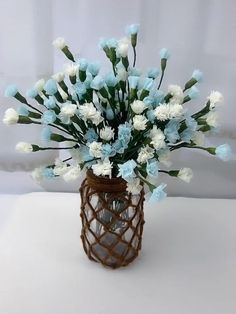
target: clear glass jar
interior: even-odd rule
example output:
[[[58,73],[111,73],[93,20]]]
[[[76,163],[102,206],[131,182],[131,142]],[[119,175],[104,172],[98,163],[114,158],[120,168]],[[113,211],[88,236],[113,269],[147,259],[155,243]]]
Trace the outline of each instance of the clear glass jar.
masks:
[[[127,265],[137,257],[141,248],[144,219],[143,207],[144,197],[144,191],[142,190],[139,195],[133,195],[126,191],[126,182],[120,178],[113,178],[97,177],[89,170],[80,188],[81,200],[81,212],[82,226],[81,237],[84,249],[87,255],[90,259],[101,263],[105,266],[116,268]]]

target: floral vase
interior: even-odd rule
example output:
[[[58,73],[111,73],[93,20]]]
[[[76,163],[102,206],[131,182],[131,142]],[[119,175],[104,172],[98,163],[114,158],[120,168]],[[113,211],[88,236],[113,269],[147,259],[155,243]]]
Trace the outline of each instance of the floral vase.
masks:
[[[81,237],[84,249],[89,259],[100,263],[105,266],[116,268],[127,265],[133,261],[138,255],[141,248],[144,219],[143,207],[144,199],[144,190],[142,189],[139,195],[133,195],[126,191],[126,182],[120,178],[107,178],[95,176],[91,170],[89,170],[80,188],[81,200],[81,214],[82,226]]]

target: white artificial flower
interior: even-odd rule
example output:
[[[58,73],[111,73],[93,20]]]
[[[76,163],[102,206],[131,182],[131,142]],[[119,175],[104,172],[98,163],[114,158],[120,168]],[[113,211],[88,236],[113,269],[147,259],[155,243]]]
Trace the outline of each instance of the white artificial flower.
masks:
[[[63,72],[59,72],[57,73],[53,75],[52,74],[52,78],[58,82],[60,82],[64,80],[65,74]]]
[[[59,176],[63,175],[67,172],[68,168],[67,164],[58,158],[55,161],[55,168],[54,166],[53,171],[54,175],[59,175]]]
[[[183,114],[184,113],[183,106],[179,104],[175,103],[177,104],[161,104],[155,108],[154,113],[158,120],[163,121],[175,118],[180,118]]]
[[[170,119],[177,118],[181,118],[183,116],[184,112],[183,106],[177,103],[175,104],[170,104]]]
[[[45,83],[45,80],[43,79],[38,80],[35,84],[34,87],[38,92],[39,92],[43,91]]]
[[[114,130],[109,126],[105,126],[104,128],[100,130],[100,138],[106,141],[108,141],[114,138]]]
[[[141,148],[139,153],[138,156],[137,161],[142,164],[147,162],[150,159],[154,157],[154,149],[147,145],[147,146]]]
[[[75,166],[71,166],[67,167],[67,171],[64,175],[63,173],[63,178],[66,182],[75,180],[79,177],[81,173],[81,169],[80,169],[79,165]]]
[[[171,152],[168,150],[163,150],[159,152],[158,153],[158,158],[159,162],[166,166],[166,167],[170,167],[172,164],[171,159],[170,161],[171,156]]]
[[[35,168],[31,173],[31,176],[35,181],[40,182],[42,181],[44,177],[43,177],[42,173],[42,169],[44,168],[40,167],[39,168]]]
[[[127,184],[126,190],[130,193],[134,195],[137,194],[139,194],[142,189],[142,186],[140,184],[140,179],[138,178],[133,178],[133,179],[128,181]]]
[[[104,119],[101,115],[101,114],[98,110],[95,115],[94,114],[93,118],[91,118],[92,123],[96,125],[96,126],[100,124]]]
[[[166,145],[165,140],[165,136],[161,129],[158,129],[157,126],[153,126],[152,130],[150,132],[151,143],[156,150],[158,150],[165,147]]]
[[[78,65],[74,65],[72,62],[71,64],[67,64],[65,67],[65,71],[68,75],[72,77],[73,77],[74,75],[75,77],[78,72],[78,67],[79,69]]]
[[[3,121],[4,124],[9,125],[16,124],[18,122],[19,116],[17,112],[12,108],[8,108],[5,112],[4,116]]]
[[[129,42],[130,42],[128,38],[126,37],[122,38],[122,39],[118,41],[118,45],[116,49],[117,56],[119,57],[123,57],[123,58],[127,57],[129,48]]]
[[[212,91],[208,97],[207,98],[210,102],[210,109],[213,109],[217,103],[219,103],[223,102],[223,96],[220,92],[216,91]]]
[[[18,152],[27,153],[29,153],[33,151],[33,148],[31,144],[29,143],[24,142],[20,142],[15,146],[17,147],[15,147]]]
[[[184,181],[188,183],[190,182],[193,176],[193,172],[192,169],[188,168],[181,168],[178,174],[178,178],[179,178]]]
[[[214,127],[215,127],[215,128],[219,126],[219,120],[218,122],[219,118],[218,113],[214,111],[210,111],[206,116],[206,121],[209,126]]]
[[[57,38],[53,41],[53,45],[57,48],[59,49],[63,49],[66,45],[65,40],[63,37],[59,37]]]
[[[149,121],[142,115],[135,115],[133,119],[133,125],[134,129],[139,130],[145,130],[146,128],[146,123]]]
[[[66,104],[63,104],[60,110],[60,114],[65,116],[67,117],[71,117],[75,114],[77,109],[77,105],[69,103],[64,103]]]
[[[169,105],[167,104],[160,104],[160,105],[156,107],[154,111],[154,115],[156,116],[158,120],[163,121],[168,120],[169,118]]]
[[[81,105],[78,106],[80,114],[82,115],[85,120],[93,118],[93,117],[96,113],[97,111],[93,104],[94,103],[83,103],[85,104]]]
[[[104,119],[101,115],[101,113],[94,107],[93,103],[86,103],[82,105],[80,105],[78,106],[80,114],[81,114],[85,121],[87,120],[91,120],[95,125],[97,125],[103,121]]]
[[[111,179],[112,164],[107,157],[104,161],[99,160],[97,163],[97,164],[92,165],[93,173],[97,176],[109,176]]]
[[[178,103],[182,103],[184,98],[184,94],[182,88],[178,85],[169,85],[168,88],[168,93],[173,97],[170,99],[170,103],[174,103],[172,102]]]
[[[102,156],[102,143],[100,142],[93,141],[92,143],[88,144],[89,150],[90,155],[96,158],[101,158]]]
[[[199,146],[203,146],[205,142],[205,134],[203,132],[199,131],[195,131],[191,139],[195,144],[195,145]]]
[[[143,113],[143,112],[146,108],[147,107],[145,103],[144,102],[139,100],[135,100],[131,105],[132,110],[135,114],[139,114]]]

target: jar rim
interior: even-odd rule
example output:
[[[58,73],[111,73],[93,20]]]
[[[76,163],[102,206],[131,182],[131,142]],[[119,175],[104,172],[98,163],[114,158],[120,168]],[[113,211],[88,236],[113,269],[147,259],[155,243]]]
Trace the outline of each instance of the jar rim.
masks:
[[[96,176],[90,168],[88,171],[87,169],[86,177],[88,184],[92,187],[97,190],[106,192],[107,191],[111,192],[122,191],[126,191],[126,182],[124,179],[120,178],[111,178],[99,176]]]

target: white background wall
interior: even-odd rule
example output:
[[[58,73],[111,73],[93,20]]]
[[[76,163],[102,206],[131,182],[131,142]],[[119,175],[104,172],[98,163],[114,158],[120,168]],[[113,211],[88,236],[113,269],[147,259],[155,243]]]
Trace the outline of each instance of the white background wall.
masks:
[[[50,76],[53,70],[59,70],[66,61],[61,53],[53,50],[51,43],[54,37],[61,36],[66,38],[72,50],[84,58],[101,60],[106,68],[105,58],[102,52],[98,50],[97,44],[100,37],[123,37],[125,25],[136,22],[141,24],[138,48],[138,66],[143,67],[158,65],[160,48],[167,47],[171,52],[171,58],[163,86],[172,83],[183,85],[190,76],[193,69],[198,68],[202,70],[205,76],[204,83],[200,86],[201,92],[201,97],[191,105],[196,110],[200,107],[211,90],[219,90],[225,95],[225,104],[221,111],[222,123],[221,132],[210,141],[215,144],[229,142],[235,151],[236,128],[235,119],[236,114],[235,103],[236,69],[236,45],[234,32],[236,28],[236,1],[232,0],[135,0],[122,0],[118,1],[102,0],[97,1],[93,0],[40,0],[0,0],[0,112],[1,117],[7,107],[18,105],[12,100],[7,99],[2,96],[5,87],[10,83],[15,83],[24,90],[32,85],[38,78]],[[236,197],[236,162],[223,163],[206,155],[183,151],[174,155],[176,166],[191,166],[195,171],[195,178],[189,186],[168,180],[170,194],[181,195],[232,197]],[[0,124],[0,166],[1,170],[29,169],[38,164],[42,164],[55,157],[48,154],[37,153],[32,156],[24,156],[14,153],[15,142],[22,140],[36,142],[39,132],[37,128],[27,127],[16,127],[10,128]],[[12,176],[10,180],[4,179],[4,190],[12,191]],[[61,190],[66,187],[59,183]],[[49,188],[54,187],[51,181]]]

